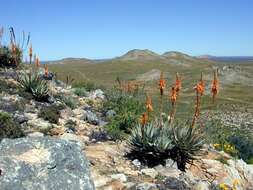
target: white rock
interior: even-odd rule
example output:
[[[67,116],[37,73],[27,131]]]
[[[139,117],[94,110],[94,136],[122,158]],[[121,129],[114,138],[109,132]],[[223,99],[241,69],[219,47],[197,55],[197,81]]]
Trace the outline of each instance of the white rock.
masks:
[[[145,182],[145,183],[138,184],[136,188],[136,190],[150,190],[152,187],[154,189],[158,186],[156,184],[152,183]]]
[[[154,170],[156,169],[150,168],[145,168],[147,169],[142,169],[141,172],[143,174],[151,177],[154,178],[158,175],[158,171]]]
[[[81,138],[83,137],[79,136],[78,136],[74,134],[70,133],[65,133],[59,137],[62,139],[68,141],[77,143],[80,147],[81,145],[81,148],[84,148],[85,146],[85,140]]]
[[[44,120],[40,118],[36,118],[38,119],[33,119],[28,121],[27,123],[29,126],[41,129],[45,129],[53,127],[52,126],[52,124],[47,121]]]
[[[110,178],[121,181],[122,182],[126,182],[127,180],[127,178],[125,174],[114,174],[110,176],[112,177]]]
[[[198,183],[194,185],[193,190],[209,190],[209,184],[206,182],[201,181],[203,182],[198,182]]]
[[[31,137],[43,137],[45,135],[43,133],[39,132],[32,132],[34,133],[30,133],[26,136]]]

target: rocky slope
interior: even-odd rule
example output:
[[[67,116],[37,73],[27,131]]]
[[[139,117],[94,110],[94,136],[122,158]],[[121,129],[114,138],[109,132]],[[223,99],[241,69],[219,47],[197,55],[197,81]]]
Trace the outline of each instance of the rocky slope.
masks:
[[[5,70],[1,68],[0,75],[0,112],[8,112],[24,132],[25,137],[11,140],[7,139],[2,140],[0,144],[0,187],[4,187],[4,189],[14,189],[18,187],[25,189],[31,189],[31,185],[35,185],[36,189],[93,189],[92,182],[97,190],[104,190],[108,189],[117,190],[129,189],[148,190],[154,189],[183,190],[191,189],[200,190],[217,189],[222,183],[226,184],[228,189],[236,188],[238,190],[253,189],[253,166],[247,164],[242,160],[236,160],[225,153],[216,151],[211,145],[206,145],[203,150],[203,154],[192,165],[188,165],[188,170],[184,173],[177,169],[176,165],[172,160],[168,160],[165,166],[160,165],[153,168],[149,168],[143,165],[137,160],[130,160],[124,155],[128,149],[126,142],[113,142],[108,138],[104,129],[106,122],[106,116],[101,110],[102,102],[106,100],[103,90],[96,90],[86,93],[82,96],[75,95],[73,89],[58,81],[53,80],[49,82],[52,95],[50,102],[39,102],[34,100],[25,94],[19,94],[18,87],[15,78],[16,72],[11,69]],[[67,106],[60,110],[59,115],[59,120],[56,124],[42,118],[39,111],[45,107],[62,104],[62,99],[58,97],[64,97],[73,98],[76,103],[75,109]],[[226,160],[226,164],[221,162],[221,158]],[[91,173],[92,183],[89,177],[89,169]],[[90,169],[87,168],[88,160]],[[107,113],[108,116],[113,113]]]

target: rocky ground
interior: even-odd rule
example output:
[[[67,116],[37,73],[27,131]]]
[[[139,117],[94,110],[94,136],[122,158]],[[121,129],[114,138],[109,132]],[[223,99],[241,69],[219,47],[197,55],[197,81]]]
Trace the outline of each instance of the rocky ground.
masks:
[[[114,114],[112,110],[106,113],[101,111],[102,102],[106,100],[103,90],[96,90],[89,92],[82,96],[75,95],[72,88],[58,81],[50,81],[50,90],[52,94],[49,102],[45,103],[36,101],[26,95],[18,93],[18,89],[14,70],[0,70],[0,111],[9,113],[25,132],[25,138],[11,140],[5,139],[0,143],[0,189],[46,189],[83,189],[114,190],[132,189],[145,190],[165,189],[172,190],[185,190],[189,189],[200,190],[216,189],[220,184],[225,183],[230,189],[235,188],[239,190],[253,189],[253,165],[248,165],[242,160],[236,160],[225,153],[216,151],[211,145],[206,145],[203,150],[203,155],[196,160],[193,164],[188,166],[187,172],[184,173],[177,169],[176,165],[172,160],[168,160],[165,166],[160,165],[153,168],[148,168],[140,164],[139,160],[130,160],[124,156],[128,148],[126,142],[114,142],[109,139],[104,130],[104,126],[106,123],[106,118]],[[59,94],[66,97],[72,97],[77,104],[75,108],[67,107],[60,111],[60,118],[57,124],[52,123],[40,117],[39,113],[42,108],[46,106],[57,105],[62,103],[58,96]],[[220,162],[221,158],[226,160],[226,163]],[[91,173],[91,179],[90,181],[89,172]],[[89,169],[87,159],[89,162]],[[43,182],[44,186],[40,184]]]

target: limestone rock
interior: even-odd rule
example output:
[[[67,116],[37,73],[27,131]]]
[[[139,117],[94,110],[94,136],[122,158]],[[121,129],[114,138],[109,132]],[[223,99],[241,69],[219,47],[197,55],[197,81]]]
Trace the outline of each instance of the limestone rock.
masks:
[[[2,170],[2,174],[0,177],[0,188],[6,190],[42,190],[46,189],[77,190],[94,190],[94,186],[90,176],[89,165],[87,159],[81,151],[80,147],[73,143],[57,139],[46,137],[40,138],[22,138],[13,140],[5,139],[0,143],[0,169]]]

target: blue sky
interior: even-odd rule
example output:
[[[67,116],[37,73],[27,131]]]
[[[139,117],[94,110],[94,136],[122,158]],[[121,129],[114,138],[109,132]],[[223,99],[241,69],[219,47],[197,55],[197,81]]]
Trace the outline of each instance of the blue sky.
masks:
[[[31,37],[34,49],[38,53],[42,60],[52,60],[67,57],[108,58],[120,55],[131,49],[149,49],[159,53],[175,50],[194,55],[210,54],[213,55],[253,55],[253,1],[249,0],[42,0],[1,0],[0,25],[6,27],[13,26],[16,30],[17,34],[24,30],[31,33]]]

